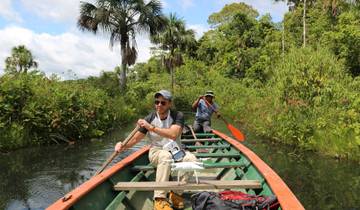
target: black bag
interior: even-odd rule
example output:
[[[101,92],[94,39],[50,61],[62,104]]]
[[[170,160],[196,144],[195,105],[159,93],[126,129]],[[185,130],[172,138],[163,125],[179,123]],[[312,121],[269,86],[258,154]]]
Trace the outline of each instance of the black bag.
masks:
[[[261,196],[246,194],[241,192],[235,191],[225,191],[218,193],[212,192],[208,192],[204,191],[206,192],[202,192],[192,195],[192,206],[193,210],[253,210],[269,210],[278,209],[280,205],[279,204],[275,196]]]
[[[230,210],[234,209],[227,206],[223,200],[221,200],[219,194],[218,194],[214,192],[208,192],[204,191],[206,192],[202,192],[192,195],[191,199],[192,201],[192,209],[195,210]]]

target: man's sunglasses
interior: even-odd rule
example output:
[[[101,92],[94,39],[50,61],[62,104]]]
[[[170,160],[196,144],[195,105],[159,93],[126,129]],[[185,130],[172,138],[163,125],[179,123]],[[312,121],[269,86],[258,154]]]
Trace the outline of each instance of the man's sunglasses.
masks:
[[[160,104],[164,106],[168,103],[165,101],[155,100],[155,103],[154,101],[155,105],[159,105]]]

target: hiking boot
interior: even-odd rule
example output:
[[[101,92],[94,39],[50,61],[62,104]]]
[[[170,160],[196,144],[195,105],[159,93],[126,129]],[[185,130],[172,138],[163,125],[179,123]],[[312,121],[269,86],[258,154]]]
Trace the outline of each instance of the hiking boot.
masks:
[[[173,208],[171,208],[170,203],[164,198],[155,198],[154,205],[154,210],[173,210]]]
[[[179,195],[171,191],[169,195],[169,198],[172,203],[172,205],[174,208],[175,209],[184,209],[184,199]]]

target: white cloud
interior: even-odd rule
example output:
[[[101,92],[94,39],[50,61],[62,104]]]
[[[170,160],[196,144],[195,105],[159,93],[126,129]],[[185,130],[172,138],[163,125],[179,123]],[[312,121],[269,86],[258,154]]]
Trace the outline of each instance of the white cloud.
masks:
[[[279,22],[283,19],[284,14],[288,11],[288,7],[286,3],[282,1],[278,2],[274,2],[274,0],[222,0],[220,1],[215,1],[219,4],[222,5],[231,3],[236,2],[243,2],[255,8],[260,14],[261,15],[268,13],[273,17],[274,21]]]
[[[12,4],[12,0],[1,0],[0,5],[0,17],[4,17],[5,19],[10,20],[17,22],[22,22],[22,20],[20,14],[15,11],[14,10]]]
[[[62,1],[56,0],[58,1],[50,0],[21,0],[22,6],[28,11],[33,13],[38,16],[47,20],[59,21],[60,22],[70,21],[74,21],[79,14],[79,9],[80,1],[78,0],[60,0]]]
[[[181,5],[182,9],[187,9],[194,6],[195,5],[193,0],[179,0],[178,4],[179,3]]]
[[[36,33],[28,29],[14,26],[10,26],[0,30],[0,61],[0,73],[3,73],[4,61],[11,53],[11,48],[23,44],[31,51],[39,65],[39,69],[49,75],[55,73],[63,77],[67,77],[66,73],[70,69],[80,78],[86,77],[92,75],[97,76],[103,70],[113,70],[115,66],[119,65],[121,60],[119,47],[115,47],[112,52],[109,47],[109,43],[107,38],[81,33],[71,33],[69,32],[56,35],[52,35],[45,33]],[[150,56],[150,41],[143,36],[139,36],[137,41],[138,49],[138,62],[145,62]]]
[[[194,24],[192,25],[188,25],[187,27],[194,30],[196,33],[195,35],[196,39],[202,38],[201,37],[205,32],[209,30],[209,27],[208,27],[204,25],[198,24]]]

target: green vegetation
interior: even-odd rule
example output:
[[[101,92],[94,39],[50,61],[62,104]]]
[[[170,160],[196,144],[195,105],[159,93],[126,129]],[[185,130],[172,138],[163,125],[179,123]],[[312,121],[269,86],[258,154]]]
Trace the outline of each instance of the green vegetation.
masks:
[[[135,115],[133,108],[127,105],[121,97],[117,97],[111,98],[103,91],[88,85],[79,84],[78,82],[69,81],[61,82],[55,79],[48,79],[43,75],[36,72],[32,72],[28,74],[17,74],[19,75],[6,74],[0,78],[0,131],[2,134],[0,138],[0,150],[7,150],[32,145],[38,145],[64,141],[69,142],[99,137],[111,128],[118,124],[130,121]]]
[[[312,150],[338,157],[360,160],[360,94],[359,90],[360,52],[359,2],[338,1],[337,5],[329,6],[328,1],[308,1],[306,17],[306,47],[303,47],[303,2],[295,2],[295,6],[286,15],[283,23],[274,23],[269,15],[258,17],[257,11],[243,3],[228,4],[220,11],[211,15],[208,20],[213,29],[205,33],[198,42],[195,53],[183,52],[183,64],[175,69],[175,100],[177,108],[183,110],[190,110],[190,103],[207,89],[213,89],[216,94],[216,100],[220,103],[223,116],[231,117],[243,127],[249,131],[273,140],[298,146],[307,150]],[[141,87],[150,90],[170,87],[170,83],[167,79],[168,72],[164,71],[162,58],[154,56],[148,63],[135,65],[132,71],[131,91],[145,92]]]
[[[37,63],[34,59],[31,52],[23,45],[20,45],[20,46],[12,48],[12,52],[11,56],[6,58],[5,63],[6,64],[5,71],[13,74],[22,73],[27,73],[27,72],[30,68],[34,67],[36,68],[38,64]]]
[[[2,149],[35,144],[41,144],[59,140],[59,134],[69,140],[88,139],[98,136],[117,123],[124,122],[133,117],[150,109],[153,93],[161,88],[174,89],[176,109],[191,111],[191,104],[194,99],[208,89],[214,90],[223,115],[234,120],[240,126],[250,132],[284,143],[342,158],[360,160],[360,6],[357,1],[326,1],[307,1],[305,17],[303,1],[292,1],[291,9],[281,23],[274,23],[269,15],[260,16],[255,9],[243,3],[235,3],[227,5],[220,11],[211,15],[208,21],[212,28],[195,42],[193,33],[185,28],[184,22],[171,14],[163,31],[151,38],[157,45],[153,55],[147,63],[139,63],[127,69],[128,79],[126,92],[118,93],[118,78],[119,66],[112,72],[105,72],[99,77],[92,77],[82,80],[61,82],[55,79],[49,79],[35,72],[18,74],[8,73],[1,78],[0,91],[0,128],[5,134],[0,142]],[[79,23],[88,30],[94,30],[105,26],[101,21],[94,25],[90,24],[97,18],[85,14],[100,14],[86,9],[85,2]],[[117,34],[111,41],[119,41],[123,34]],[[126,61],[125,66],[134,63]],[[174,80],[169,79],[172,73]],[[304,34],[304,21],[306,25]]]

